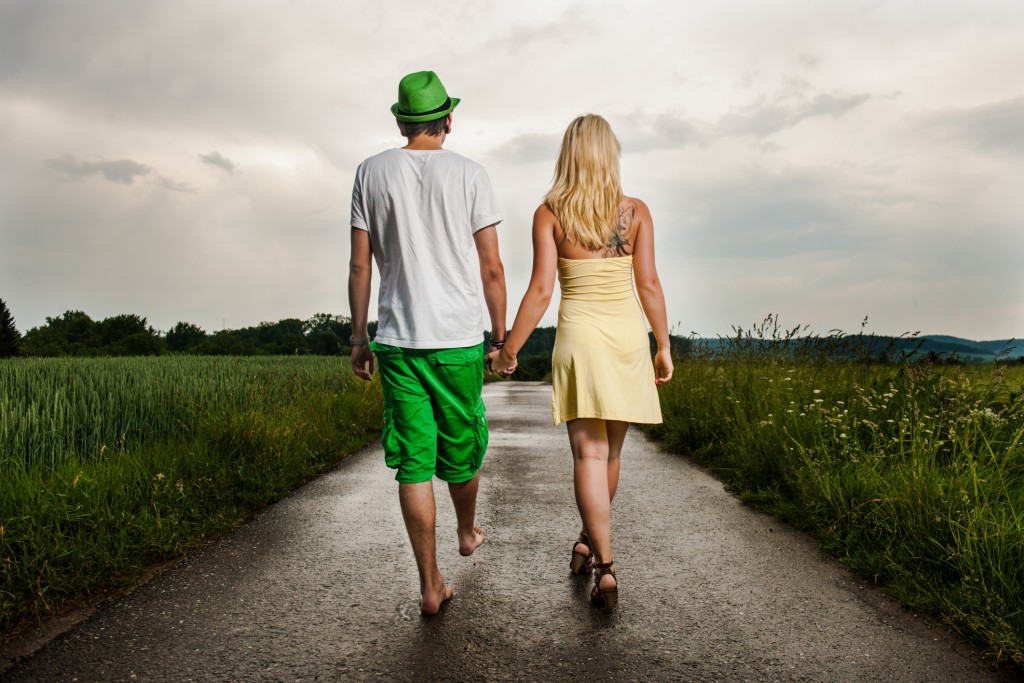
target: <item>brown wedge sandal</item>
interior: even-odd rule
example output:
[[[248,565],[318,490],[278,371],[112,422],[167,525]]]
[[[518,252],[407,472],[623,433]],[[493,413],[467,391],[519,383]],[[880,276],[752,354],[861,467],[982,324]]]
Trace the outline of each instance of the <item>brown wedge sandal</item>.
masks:
[[[570,569],[573,574],[580,575],[590,575],[593,563],[592,550],[589,537],[586,533],[581,532],[578,539],[573,545],[570,565]],[[585,554],[577,549],[581,545],[586,546],[589,552]]]
[[[613,612],[617,604],[618,584],[613,562],[606,563],[594,563],[593,568],[595,571],[595,582],[591,594],[591,601],[597,606],[601,606],[609,614]],[[601,578],[605,575],[611,575],[615,580],[615,587],[608,589],[601,589],[600,584]]]

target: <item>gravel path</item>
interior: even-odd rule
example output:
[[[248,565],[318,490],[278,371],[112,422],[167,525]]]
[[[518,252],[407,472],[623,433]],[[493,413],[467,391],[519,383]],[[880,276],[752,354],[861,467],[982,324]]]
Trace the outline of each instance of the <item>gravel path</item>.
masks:
[[[481,485],[479,518],[489,540],[471,559],[458,556],[451,504],[445,488],[438,485],[439,563],[457,595],[437,619],[418,616],[416,573],[397,502],[396,488],[377,445],[369,447],[211,546],[195,554],[1,674],[4,681],[443,681],[957,681],[1022,680],[1015,671],[992,672],[976,650],[955,640],[942,627],[910,613],[821,554],[808,538],[742,505],[714,479],[681,457],[662,453],[638,431],[631,432],[625,448],[620,494],[612,510],[615,557],[621,581],[619,610],[610,617],[588,606],[588,581],[568,575],[570,545],[578,530],[565,429],[550,425],[550,387],[528,383],[498,383],[484,387],[493,434]]]

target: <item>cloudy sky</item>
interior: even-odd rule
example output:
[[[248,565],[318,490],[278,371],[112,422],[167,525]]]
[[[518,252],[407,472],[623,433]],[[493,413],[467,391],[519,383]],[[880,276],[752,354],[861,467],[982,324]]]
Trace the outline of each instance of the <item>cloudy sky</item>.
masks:
[[[560,134],[575,115],[592,111],[606,116],[622,141],[624,190],[647,201],[655,220],[658,265],[676,333],[714,336],[778,313],[784,324],[856,331],[867,316],[869,331],[943,333],[983,340],[1024,336],[1024,6],[1017,0],[842,1],[518,2],[366,0],[278,1],[0,0],[0,292],[23,331],[73,308],[97,318],[135,312],[162,330],[183,319],[213,331],[323,312],[347,314],[348,216],[353,170],[364,157],[402,143],[389,112],[402,74],[434,69],[461,103],[447,146],[486,165],[507,219],[499,228],[513,315],[530,273],[529,219],[549,183]]]

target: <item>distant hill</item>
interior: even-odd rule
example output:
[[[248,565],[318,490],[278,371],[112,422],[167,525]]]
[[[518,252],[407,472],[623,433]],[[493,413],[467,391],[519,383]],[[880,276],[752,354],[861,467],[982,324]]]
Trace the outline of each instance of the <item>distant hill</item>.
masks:
[[[898,337],[867,335],[849,335],[843,338],[850,353],[877,356],[884,354],[891,359],[895,356],[905,355],[910,360],[929,358],[947,361],[958,361],[966,363],[991,363],[998,359],[1009,361],[1024,359],[1024,341],[1012,340],[976,341],[948,335],[926,335],[914,337]],[[735,338],[698,338],[691,341],[695,348],[703,348],[712,353],[719,353],[724,349],[735,348]],[[812,337],[792,340],[789,344],[790,349],[835,348],[824,344],[818,339]],[[756,346],[769,346],[769,342],[753,339],[745,342]]]
[[[852,334],[839,337],[818,337],[810,336],[772,341],[748,336],[745,332],[743,337],[700,338],[671,335],[672,352],[683,356],[696,351],[714,355],[741,347],[757,352],[859,358],[874,360],[899,361],[903,358],[913,361],[926,360],[941,362],[991,363],[998,359],[1024,362],[1024,341],[1010,340],[978,341],[946,335],[935,335],[895,337],[865,334]],[[555,326],[537,327],[519,354],[520,358],[535,357],[536,373],[522,366],[523,374],[537,374],[539,379],[548,371],[556,330]],[[652,353],[657,347],[651,334]]]
[[[976,341],[945,335],[928,335],[924,337],[929,345],[935,345],[936,349],[948,344],[953,351],[991,356],[1004,355],[1011,358],[1024,356],[1024,342],[1012,339],[1006,340]]]

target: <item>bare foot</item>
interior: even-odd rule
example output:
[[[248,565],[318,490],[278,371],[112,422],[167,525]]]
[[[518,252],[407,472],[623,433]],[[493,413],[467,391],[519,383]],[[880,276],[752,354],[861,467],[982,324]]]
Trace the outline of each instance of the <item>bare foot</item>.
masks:
[[[436,593],[428,592],[421,595],[420,604],[420,611],[423,616],[432,616],[436,615],[441,611],[443,604],[452,598],[455,593],[448,585],[444,584],[440,593]]]
[[[483,529],[474,524],[471,534],[466,535],[460,534],[459,553],[463,556],[470,556],[478,547],[484,543],[485,539],[485,533]]]

